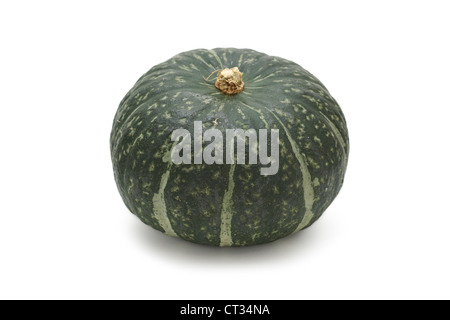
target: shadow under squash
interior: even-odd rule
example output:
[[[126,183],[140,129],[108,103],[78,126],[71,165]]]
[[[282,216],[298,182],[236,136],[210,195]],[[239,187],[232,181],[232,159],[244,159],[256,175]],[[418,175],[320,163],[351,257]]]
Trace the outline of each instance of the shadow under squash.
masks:
[[[218,247],[196,244],[177,238],[168,236],[143,224],[137,217],[131,224],[130,232],[140,244],[153,254],[176,263],[188,263],[206,265],[204,264],[221,265],[248,264],[266,262],[277,260],[288,260],[294,258],[298,258],[298,255],[314,249],[314,244],[320,242],[320,221],[316,222],[313,226],[307,229],[270,243],[260,245],[244,247]]]

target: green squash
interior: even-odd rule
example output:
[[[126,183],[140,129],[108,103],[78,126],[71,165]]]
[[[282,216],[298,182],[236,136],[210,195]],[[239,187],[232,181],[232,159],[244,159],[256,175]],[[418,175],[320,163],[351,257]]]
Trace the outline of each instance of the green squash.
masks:
[[[294,62],[246,49],[200,49],[182,53],[154,67],[141,77],[120,103],[114,122],[110,142],[115,179],[120,193],[128,209],[145,223],[162,232],[196,243],[220,246],[244,246],[270,242],[311,226],[334,200],[342,186],[348,159],[349,141],[345,118],[338,104],[319,80]],[[173,130],[184,128],[194,136],[194,121],[202,121],[203,130],[214,128],[224,133],[229,129],[279,129],[279,169],[275,175],[261,175],[261,164],[176,164],[170,159],[175,143],[171,138]]]

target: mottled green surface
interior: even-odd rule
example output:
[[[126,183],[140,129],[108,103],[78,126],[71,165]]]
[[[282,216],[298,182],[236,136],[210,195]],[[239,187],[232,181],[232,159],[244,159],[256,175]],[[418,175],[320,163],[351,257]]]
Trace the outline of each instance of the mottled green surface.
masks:
[[[115,177],[121,195],[127,207],[145,223],[162,232],[198,243],[227,246],[241,246],[270,242],[305,228],[317,220],[337,195],[342,185],[348,158],[348,134],[343,113],[338,105],[318,79],[293,62],[246,49],[215,49],[184,52],[153,68],[142,76],[121,102],[115,118],[111,138],[111,148]],[[194,121],[203,121],[204,129],[216,128],[222,131],[233,128],[280,129],[280,168],[276,175],[260,176],[261,165],[174,165],[170,159],[170,151],[174,144],[170,139],[172,131],[179,128],[188,129],[193,136]],[[203,80],[215,70],[236,66],[244,73],[245,91],[233,96],[224,95],[215,88],[213,81]]]

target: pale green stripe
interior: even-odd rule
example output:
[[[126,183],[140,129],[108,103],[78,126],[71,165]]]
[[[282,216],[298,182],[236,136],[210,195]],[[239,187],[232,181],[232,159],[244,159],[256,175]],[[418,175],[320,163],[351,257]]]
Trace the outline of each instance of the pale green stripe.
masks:
[[[200,82],[198,82],[198,84],[209,87],[214,86],[214,83]],[[223,93],[219,92],[220,93],[222,94]]]
[[[256,83],[260,82],[272,77],[276,76],[276,72],[274,73],[273,73],[263,78],[260,78],[260,76],[255,77],[253,82]]]
[[[160,225],[163,229],[166,234],[172,236],[178,236],[173,229],[169,219],[167,213],[165,198],[164,194],[167,183],[170,176],[171,166],[172,168],[171,154],[173,147],[178,143],[175,142],[170,150],[166,152],[162,159],[163,163],[168,163],[166,171],[161,177],[160,187],[158,193],[154,194],[153,199],[153,208],[155,217]]]
[[[222,56],[223,57],[223,61],[227,64],[228,64],[228,61],[227,56],[225,51]]]
[[[345,142],[341,134],[338,129],[330,119],[324,114],[320,111],[319,112],[323,117],[326,121],[331,129],[338,140],[342,148],[344,157],[345,159],[344,163],[348,162],[347,161],[346,143]]]
[[[231,230],[231,225],[233,213],[232,209],[233,203],[232,197],[234,190],[234,174],[236,165],[235,163],[231,165],[229,173],[228,189],[226,191],[224,195],[221,214],[221,218],[220,241],[220,246],[230,246],[233,244]]]
[[[164,230],[167,235],[173,236],[177,236],[171,225],[170,221],[168,217],[167,212],[165,200],[164,193],[170,174],[172,163],[170,163],[166,171],[162,176],[160,185],[158,193],[154,194],[153,199],[153,205],[154,213],[155,217],[159,223],[159,224]]]
[[[214,70],[214,66],[213,66],[205,61],[202,57],[196,54],[194,54],[194,57],[202,62],[212,70]]]
[[[243,59],[243,54],[241,54],[239,59],[238,64],[237,66],[239,67],[237,68],[241,68],[242,63]]]
[[[270,128],[264,116],[264,113],[260,110],[252,107],[242,102],[241,103],[241,104],[255,112],[259,114],[259,117],[264,124],[266,129]]]
[[[258,89],[262,89],[265,87],[256,87],[252,86],[254,87],[250,86],[245,86],[246,89],[255,89],[253,90]]]
[[[211,52],[219,64],[222,69],[223,69],[223,65],[221,60],[217,54],[214,50],[209,50],[209,52]]]
[[[290,134],[286,127],[276,114],[272,111],[270,109],[266,108],[278,121],[281,125],[287,136],[291,146],[296,158],[300,165],[300,169],[302,174],[302,183],[304,194],[305,214],[302,220],[294,232],[298,232],[307,226],[311,221],[314,216],[314,214],[312,210],[314,202],[314,191],[312,183],[311,175],[308,169],[306,161],[305,156],[301,154],[299,148],[297,144]]]

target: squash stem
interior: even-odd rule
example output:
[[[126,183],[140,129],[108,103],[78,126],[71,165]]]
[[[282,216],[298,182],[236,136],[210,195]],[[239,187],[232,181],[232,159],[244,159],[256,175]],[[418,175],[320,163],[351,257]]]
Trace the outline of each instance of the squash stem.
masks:
[[[217,89],[218,89],[223,93],[229,95],[233,95],[243,91],[244,87],[244,83],[242,80],[243,73],[239,71],[240,70],[236,67],[230,69],[228,68],[219,71],[217,77],[215,85]]]

